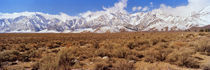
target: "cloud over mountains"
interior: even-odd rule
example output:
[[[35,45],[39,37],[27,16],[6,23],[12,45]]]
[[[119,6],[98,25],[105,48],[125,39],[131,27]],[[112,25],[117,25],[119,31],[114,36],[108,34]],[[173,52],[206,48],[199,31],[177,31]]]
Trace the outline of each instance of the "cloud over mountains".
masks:
[[[152,11],[157,11],[157,10],[164,13],[164,14],[176,16],[187,17],[193,15],[195,14],[193,13],[197,13],[203,9],[208,6],[210,6],[210,0],[188,0],[188,5],[182,6],[178,6],[174,8],[170,6],[164,5],[166,4],[162,4],[161,3],[160,8],[155,9]],[[150,6],[140,7],[142,6],[134,6],[132,9],[132,11],[138,11],[142,12],[140,11],[144,12],[148,10],[152,7],[153,7],[153,3],[151,2],[150,1]],[[124,7],[128,4],[124,2],[128,1],[126,0],[121,0],[120,3],[123,2],[125,3],[122,3],[126,5],[122,7]]]
[[[161,5],[159,9],[157,10],[160,10],[164,13],[170,15],[178,16],[187,17],[193,15],[195,14],[193,13],[197,13],[203,9],[208,6],[210,6],[210,0],[188,0],[188,5],[184,6],[180,6],[173,8],[169,6],[162,4]]]
[[[188,0],[188,5],[182,6],[173,7],[165,5],[166,4],[160,4],[160,7],[152,10],[151,8],[154,7],[153,5],[153,1],[152,3],[151,1],[149,5],[151,6],[134,6],[132,9],[133,12],[143,12],[158,11],[168,15],[178,16],[187,17],[193,15],[193,14],[198,12],[204,8],[208,6],[210,6],[210,0]],[[103,7],[103,10],[95,11],[88,11],[80,14],[80,15],[83,14],[93,12],[107,11],[112,12],[120,12],[118,11],[122,12],[127,13],[127,10],[124,9],[126,8],[128,4],[128,0],[119,0],[119,2],[115,3],[114,6],[110,7]],[[3,14],[3,15],[7,14],[10,15],[10,13],[0,13],[0,15]],[[18,14],[16,13],[11,13],[14,14]]]

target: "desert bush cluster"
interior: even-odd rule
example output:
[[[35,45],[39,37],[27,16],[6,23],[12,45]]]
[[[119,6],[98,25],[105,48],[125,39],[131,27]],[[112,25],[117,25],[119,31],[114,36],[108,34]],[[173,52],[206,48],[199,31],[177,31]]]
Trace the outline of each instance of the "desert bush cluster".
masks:
[[[3,69],[7,70],[10,69],[20,69],[43,70],[174,70],[201,69],[208,70],[209,68],[208,61],[210,61],[210,33],[204,33],[182,32],[138,32],[132,33],[126,32],[124,33],[107,33],[99,34],[91,33],[69,34],[0,34],[0,70]]]

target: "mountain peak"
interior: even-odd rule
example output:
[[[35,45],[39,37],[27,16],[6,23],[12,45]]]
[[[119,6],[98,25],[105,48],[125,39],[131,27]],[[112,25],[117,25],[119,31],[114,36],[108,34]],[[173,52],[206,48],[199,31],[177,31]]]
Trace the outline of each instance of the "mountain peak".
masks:
[[[111,12],[107,10],[103,10],[105,11],[92,12],[88,12],[81,14],[80,13],[80,17],[70,16],[64,13],[60,13],[59,15],[52,15],[39,12],[26,12],[7,14],[9,13],[1,13],[0,16],[0,32],[6,33],[9,32],[85,32],[95,32],[99,33],[109,31],[114,32],[118,32],[122,30],[127,31],[160,31],[181,30],[185,30],[191,28],[191,27],[202,26],[210,25],[210,22],[208,18],[210,18],[210,14],[199,14],[198,12],[196,16],[182,17],[180,17],[169,15],[163,13],[158,11],[144,12],[139,12],[132,14],[125,13],[121,12]],[[201,12],[205,13],[205,12],[209,13],[209,7],[205,8]],[[22,16],[25,18],[20,18]]]
[[[210,13],[210,6],[209,6],[207,7],[206,7],[200,11],[200,13],[205,14]]]
[[[0,13],[0,19],[6,18],[4,19],[12,18],[16,18],[20,16],[29,16],[27,17],[35,15],[35,14],[39,12],[22,12],[20,13]]]

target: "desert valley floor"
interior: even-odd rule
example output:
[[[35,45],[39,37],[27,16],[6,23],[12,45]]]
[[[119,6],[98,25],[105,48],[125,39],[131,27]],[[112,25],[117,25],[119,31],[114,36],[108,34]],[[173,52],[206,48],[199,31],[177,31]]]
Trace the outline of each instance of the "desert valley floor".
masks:
[[[68,33],[63,34],[61,33],[39,33],[16,33],[0,34],[0,70],[210,70],[210,33],[200,32],[125,32],[123,33],[103,33],[99,34],[95,33]]]

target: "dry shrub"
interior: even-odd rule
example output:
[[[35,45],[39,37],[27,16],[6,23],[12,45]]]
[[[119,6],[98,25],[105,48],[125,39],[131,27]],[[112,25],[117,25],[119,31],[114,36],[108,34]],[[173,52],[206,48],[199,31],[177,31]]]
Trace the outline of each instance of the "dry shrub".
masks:
[[[177,49],[184,47],[188,46],[187,45],[187,43],[178,41],[176,41],[171,43],[170,42],[169,47]]]
[[[5,67],[1,69],[0,67],[0,69],[3,70],[24,70],[24,67],[20,66],[7,66],[9,67]]]
[[[120,58],[131,59],[138,60],[138,58],[142,58],[144,56],[142,55],[138,52],[134,50],[130,50],[128,47],[124,47],[120,45],[115,43],[106,42],[101,44],[100,43],[100,48],[95,51],[96,56],[98,56],[102,57],[107,56],[112,58],[112,57],[116,58]]]
[[[73,56],[78,58],[78,60],[81,60],[79,61],[84,60],[95,56],[95,48],[81,47],[72,47],[70,48],[69,49],[68,54],[74,55]]]
[[[111,50],[116,48],[121,47],[121,45],[117,43],[115,43],[111,41],[104,41],[100,43],[99,46],[101,48]]]
[[[158,44],[160,41],[159,39],[150,39],[151,44],[154,45]]]
[[[60,47],[62,44],[60,41],[57,41],[53,42],[48,42],[46,45],[47,48],[48,46],[48,49],[52,49]]]
[[[94,57],[96,58],[88,59],[90,61],[87,61],[92,63],[93,64],[89,64],[88,67],[89,68],[91,69],[89,70],[110,70],[110,69],[112,66],[109,61],[109,59],[104,59],[100,57]]]
[[[138,62],[135,64],[136,70],[185,70],[183,69],[182,69],[167,63],[161,63],[163,62],[158,63],[160,62],[156,63],[150,63],[142,62]]]
[[[200,36],[204,36],[208,35],[208,33],[199,33]]]
[[[20,57],[19,55],[19,60],[22,61],[26,62],[30,61],[34,58],[41,58],[42,52],[43,51],[37,50],[31,50],[21,53]]]
[[[71,69],[75,67],[80,67],[80,65],[85,65],[82,63],[80,63],[80,61],[90,58],[94,56],[94,53],[93,48],[79,47],[71,47],[69,48],[65,48],[59,52],[57,57],[59,58],[57,58],[58,62],[58,66],[62,69]]]
[[[93,70],[109,70],[111,67],[112,66],[104,62],[97,62],[99,63],[95,63],[93,67]]]
[[[134,41],[128,41],[127,47],[131,49],[133,49],[139,46],[139,44],[138,44]]]
[[[63,70],[67,70],[72,69],[75,64],[79,62],[78,59],[79,61],[80,57],[84,55],[86,56],[89,57],[88,55],[85,55],[87,52],[88,51],[84,51],[86,50],[78,47],[72,47],[70,48],[65,48],[58,53],[57,56],[55,56],[49,55],[45,57],[40,61],[39,66],[36,65],[36,67],[37,67],[42,70],[58,70],[56,69]]]
[[[135,70],[134,63],[135,62],[129,62],[128,60],[115,58],[110,58],[112,59],[100,59],[94,60],[95,64],[94,62],[93,66],[91,70]]]
[[[78,41],[80,46],[82,46],[88,43],[89,42],[81,40],[79,41]]]
[[[80,46],[80,43],[77,41],[73,41],[72,44],[72,46]]]
[[[129,55],[133,54],[132,53],[129,49],[125,47],[123,47],[119,48],[113,49],[113,53],[112,54],[116,57],[121,58],[125,58]]]
[[[210,70],[210,64],[208,64],[204,66],[201,68],[204,70]]]
[[[49,55],[48,55],[44,57],[38,62],[33,65],[33,69],[38,70],[36,69],[45,70],[58,70],[58,68],[60,68],[57,60],[55,56]]]
[[[21,54],[17,51],[15,50],[5,50],[7,51],[0,52],[0,60],[1,62],[10,61],[14,61],[18,60],[18,56]]]
[[[195,37],[195,35],[193,34],[187,34],[186,37],[187,38]]]
[[[130,54],[126,56],[126,59],[129,60],[133,60],[138,61],[142,59],[142,58],[146,56],[142,55],[144,54],[140,52],[135,50],[131,50],[130,52],[132,52]]]
[[[94,40],[89,43],[92,44],[93,47],[97,49],[99,48],[99,42]]]
[[[191,68],[199,68],[200,66],[199,67],[199,62],[197,61],[198,60],[191,56],[196,53],[194,51],[194,50],[187,48],[181,48],[180,50],[176,50],[170,54],[168,55],[167,60],[169,63],[175,64],[181,66],[183,66]]]
[[[111,50],[101,48],[95,51],[96,56],[105,57],[103,56],[113,57],[112,53],[111,55]]]
[[[69,49],[63,49],[63,50],[59,52],[58,59],[58,66],[63,69],[65,70],[70,69],[70,67],[74,65],[76,62],[76,58],[73,53],[69,53],[73,50]]]
[[[2,44],[0,44],[0,51],[2,51],[6,49],[6,46]]]
[[[149,40],[137,40],[133,39],[135,40],[131,40],[127,42],[126,46],[131,49],[138,48],[144,45],[148,46],[149,48],[150,44]]]
[[[75,41],[71,44],[74,46],[82,46],[88,43],[87,41],[83,40],[78,40],[80,41]]]
[[[112,70],[135,70],[134,63],[135,62],[130,62],[127,60],[121,59],[119,59],[114,62],[116,63],[113,63],[112,67],[113,65]]]
[[[115,55],[114,50],[120,48],[120,45],[118,44],[107,41],[105,41],[101,43],[100,42],[99,47],[95,52],[96,55],[102,57],[106,56],[110,57],[114,57]]]
[[[158,61],[165,61],[167,58],[169,54],[173,52],[173,49],[171,48],[167,48],[166,44],[162,44],[162,43],[158,45],[153,47],[154,48],[148,49],[150,50],[145,51],[144,56],[145,56],[144,60],[147,62],[151,62],[152,63]]]
[[[113,50],[112,55],[116,58],[122,58],[130,60],[138,60],[144,57],[140,52],[133,50],[131,50],[126,47],[120,47],[122,48],[117,48]]]
[[[21,44],[14,45],[17,50],[21,52],[23,52],[28,50],[33,47],[30,47],[25,44],[21,43]]]
[[[167,53],[160,53],[164,51],[154,50],[148,50],[150,51],[146,51],[144,55],[145,56],[144,61],[152,63],[158,61],[164,61],[167,55],[165,54]]]
[[[38,65],[35,65],[33,66],[38,68],[36,69],[47,70],[59,70],[57,69],[62,70],[68,70],[70,69],[76,64],[77,60],[77,59],[74,54],[75,52],[76,51],[72,51],[76,49],[70,48],[64,48],[64,49],[60,51],[57,55],[58,56],[54,55],[48,55],[42,58],[40,62],[39,61]],[[80,51],[76,50],[77,51],[79,52]]]
[[[18,50],[16,51],[23,52],[33,50],[34,50],[38,49],[37,44],[29,43],[30,44],[26,43],[22,43],[18,44],[15,44],[11,45],[13,50]]]
[[[85,61],[79,61],[77,62],[76,62],[72,68],[73,69],[87,69],[84,67],[88,65],[86,64],[90,62]]]
[[[196,51],[201,52],[210,53],[210,40],[203,40],[199,42],[198,41],[198,46],[196,47]]]

